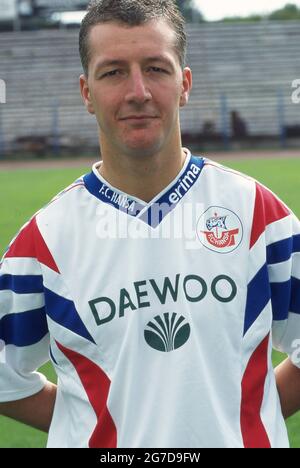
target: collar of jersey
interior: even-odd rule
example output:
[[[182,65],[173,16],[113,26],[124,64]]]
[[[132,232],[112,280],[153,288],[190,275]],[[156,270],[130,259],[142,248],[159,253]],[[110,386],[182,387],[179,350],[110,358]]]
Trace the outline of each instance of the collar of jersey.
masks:
[[[91,172],[83,177],[84,183],[87,190],[94,196],[103,202],[112,206],[121,211],[146,223],[152,228],[156,228],[161,222],[177,205],[193,186],[197,180],[202,170],[204,163],[204,159],[192,156],[189,150],[184,149],[187,154],[186,160],[182,169],[175,179],[148,203],[136,197],[127,194],[114,187],[101,176],[98,170],[100,162],[94,164]],[[188,179],[190,183],[185,182],[185,178],[189,176],[190,170],[193,174],[193,180]],[[184,193],[180,192],[180,185],[182,189]],[[155,210],[155,216],[152,215]],[[163,207],[160,211],[159,207]]]

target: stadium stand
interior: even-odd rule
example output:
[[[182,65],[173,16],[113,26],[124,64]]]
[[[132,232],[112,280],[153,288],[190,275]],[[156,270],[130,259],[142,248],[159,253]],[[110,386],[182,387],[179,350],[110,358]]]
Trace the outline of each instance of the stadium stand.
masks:
[[[278,93],[282,91],[285,110],[285,124],[289,125],[300,120],[299,106],[293,104],[291,98],[292,90],[291,85],[293,80],[299,77],[300,61],[299,56],[300,22],[271,22],[228,24],[208,24],[200,27],[195,25],[189,26],[189,45],[188,62],[194,73],[194,85],[189,108],[185,110],[184,124],[191,129],[197,130],[205,117],[219,124],[220,94],[227,95],[227,104],[230,110],[238,110],[247,124],[249,133],[253,135],[277,135],[279,131],[278,108]]]
[[[190,103],[181,113],[183,132],[187,135],[198,135],[208,127],[218,134],[222,133],[222,126],[221,97],[226,95],[227,125],[230,133],[230,113],[236,110],[246,124],[249,137],[278,137],[279,131],[278,95],[282,92],[282,103],[281,116],[286,126],[298,127],[300,123],[300,106],[292,103],[292,81],[299,78],[299,61],[300,25],[298,21],[278,22],[273,21],[264,23],[246,23],[233,24],[211,23],[188,26],[189,45],[187,63],[193,70],[194,82]],[[2,129],[6,148],[17,148],[21,141],[35,142],[35,138],[48,143],[59,136],[61,145],[80,147],[97,146],[97,128],[95,120],[84,109],[79,92],[78,76],[82,73],[78,52],[78,30],[44,30],[38,31],[0,33],[0,79],[5,80],[7,89],[7,103],[0,106]]]

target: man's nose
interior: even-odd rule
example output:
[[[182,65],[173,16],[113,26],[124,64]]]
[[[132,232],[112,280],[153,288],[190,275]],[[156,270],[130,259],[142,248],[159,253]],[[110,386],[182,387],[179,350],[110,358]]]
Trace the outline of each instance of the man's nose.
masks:
[[[140,70],[136,70],[130,74],[128,81],[128,87],[126,97],[126,101],[129,102],[143,103],[151,99],[152,97],[151,93],[148,86],[146,78]]]

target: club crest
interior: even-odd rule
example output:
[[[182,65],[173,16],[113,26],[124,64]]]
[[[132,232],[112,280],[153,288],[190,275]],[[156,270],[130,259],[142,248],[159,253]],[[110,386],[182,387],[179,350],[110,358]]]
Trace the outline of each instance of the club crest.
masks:
[[[200,241],[204,246],[210,250],[221,253],[229,253],[236,249],[241,243],[243,236],[243,227],[240,218],[232,211],[223,207],[213,206],[204,212],[197,223],[197,234]]]

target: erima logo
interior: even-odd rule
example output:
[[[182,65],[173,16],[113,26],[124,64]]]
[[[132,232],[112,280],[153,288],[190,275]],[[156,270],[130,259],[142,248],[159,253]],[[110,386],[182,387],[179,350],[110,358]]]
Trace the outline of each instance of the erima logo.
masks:
[[[179,316],[175,313],[164,313],[163,316],[156,315],[152,321],[148,322],[147,327],[144,332],[144,336],[146,341],[149,346],[156,350],[164,352],[171,352],[183,346],[188,340],[190,336],[190,326],[186,321],[185,317]]]
[[[174,204],[178,203],[189,190],[197,179],[197,177],[201,171],[201,168],[197,166],[194,164],[192,164],[189,170],[181,180],[180,178],[177,186],[172,192],[169,196],[169,203]]]

